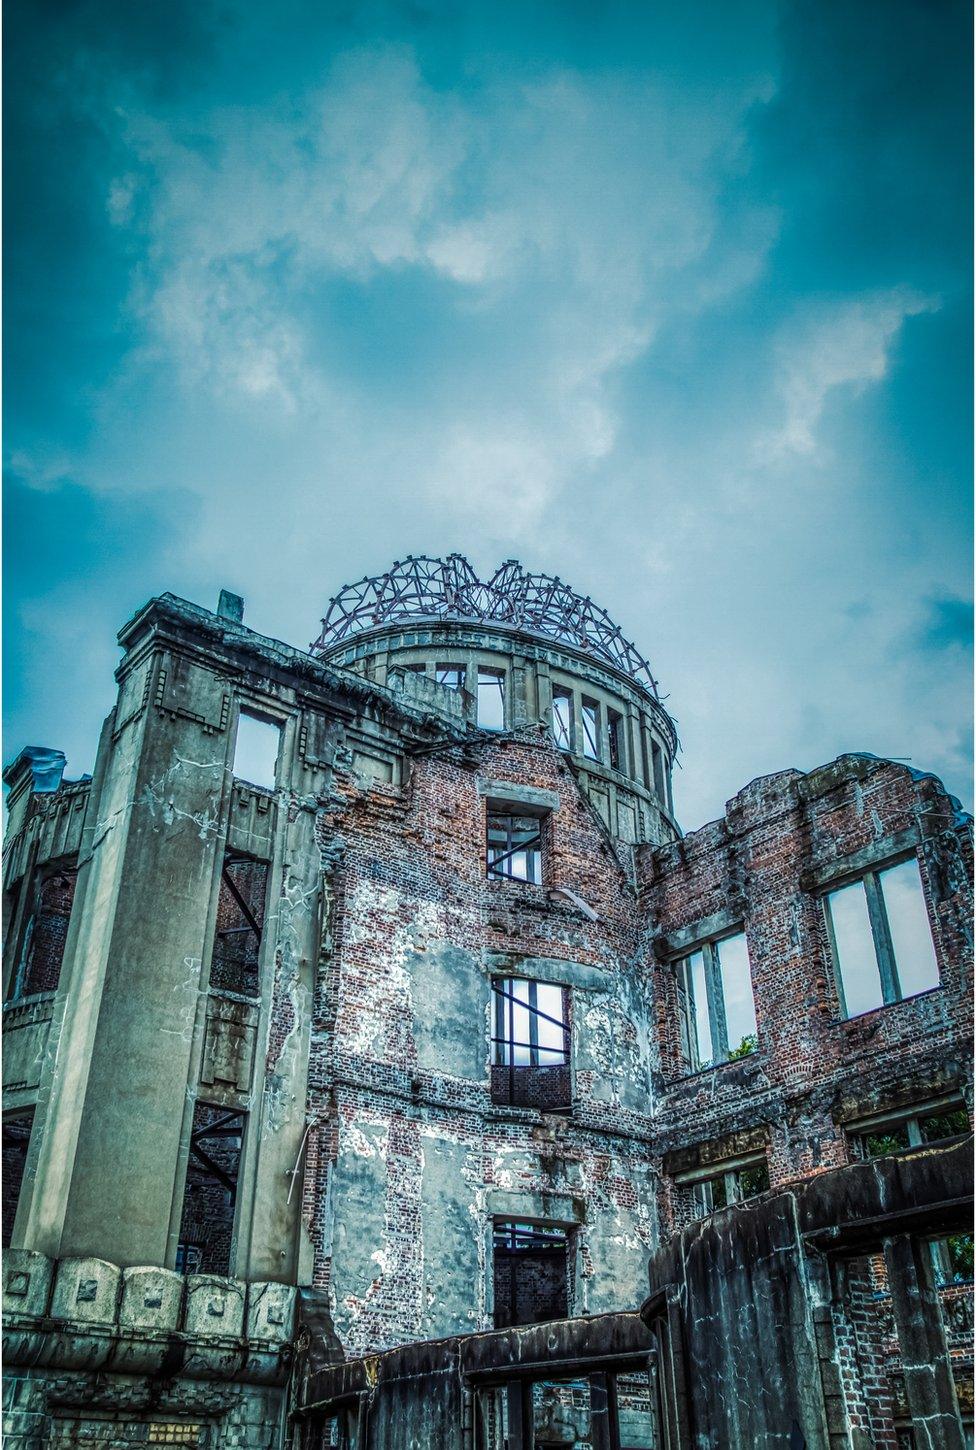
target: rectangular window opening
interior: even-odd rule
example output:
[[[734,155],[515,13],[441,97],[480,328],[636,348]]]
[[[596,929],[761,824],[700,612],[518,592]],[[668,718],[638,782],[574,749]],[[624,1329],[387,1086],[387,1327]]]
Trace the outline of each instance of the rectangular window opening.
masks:
[[[569,1237],[565,1229],[554,1225],[496,1219],[493,1233],[494,1325],[498,1328],[563,1319],[569,1316]]]
[[[919,1118],[919,1129],[921,1141],[927,1145],[933,1144],[968,1134],[970,1130],[969,1114],[963,1105],[956,1108],[945,1108],[936,1113]]]
[[[583,697],[581,701],[581,720],[583,736],[583,755],[593,759],[600,759],[599,738],[599,704],[595,701]]]
[[[734,1060],[746,1056],[757,1049],[757,1028],[750,967],[745,934],[739,933],[717,943],[713,949],[717,951],[721,982],[728,1060]]]
[[[969,1283],[974,1280],[974,1234],[964,1232],[939,1238],[931,1242],[932,1257],[937,1287]]]
[[[18,966],[11,979],[10,999],[39,993],[56,991],[60,980],[76,883],[76,867],[61,863],[39,867],[24,888],[30,893],[30,903],[23,934]]]
[[[12,1113],[3,1117],[2,1137],[2,1248],[8,1248],[11,1242],[17,1209],[22,1188],[34,1115],[34,1109],[25,1112]]]
[[[531,1399],[531,1420],[533,1436],[530,1442],[534,1450],[554,1450],[558,1446],[571,1450],[574,1446],[591,1445],[595,1433],[593,1425],[591,1387],[588,1377],[569,1380],[534,1381],[529,1388]]]
[[[358,1429],[359,1415],[358,1406],[354,1405],[340,1408],[332,1413],[326,1420],[324,1426],[324,1437],[321,1443],[324,1450],[358,1450],[359,1442]]]
[[[609,765],[615,770],[624,770],[623,755],[623,717],[616,711],[608,709],[607,713],[608,733]]]
[[[477,678],[477,723],[480,728],[491,730],[503,730],[505,726],[505,671],[479,667]]]
[[[282,734],[281,726],[263,717],[242,710],[239,717],[235,749],[233,772],[235,778],[261,789],[274,790],[277,782],[278,759]]]
[[[492,984],[493,1029],[491,1059],[491,1101],[500,1104],[533,1107],[549,1111],[566,1110],[571,1104],[569,989],[555,984],[508,978],[494,980]]]
[[[913,858],[863,877],[826,894],[825,907],[833,959],[844,1014],[850,1018],[939,986],[938,965],[917,861]]]
[[[489,876],[503,877],[541,885],[542,877],[541,845],[543,817],[515,815],[489,808],[487,816],[487,867]]]
[[[437,683],[457,691],[463,690],[465,678],[465,669],[462,664],[438,663],[435,667],[435,678]]]
[[[695,1218],[701,1218],[728,1206],[757,1196],[769,1190],[768,1166],[765,1157],[758,1157],[752,1161],[736,1166],[694,1183],[691,1194]]]
[[[949,1142],[970,1133],[970,1121],[968,1111],[962,1102],[949,1100],[902,1110],[874,1118],[861,1125],[848,1125],[847,1130],[854,1157],[862,1161],[908,1151],[915,1148]]]
[[[230,1270],[239,1168],[247,1114],[198,1101],[194,1111],[176,1264],[179,1272],[228,1274]]]
[[[477,1388],[475,1395],[475,1444],[478,1450],[509,1450],[515,1443],[527,1450],[587,1450],[592,1445],[606,1446],[608,1450],[653,1450],[665,1443],[660,1430],[656,1386],[647,1370],[625,1370],[617,1372],[603,1367],[585,1372],[587,1366],[580,1364],[575,1377],[512,1378]]]
[[[681,1049],[685,1063],[692,1071],[748,1056],[759,1048],[750,965],[745,933],[740,932],[719,941],[703,943],[696,951],[677,963],[676,978]]]
[[[218,901],[216,926],[210,976],[210,988],[217,991],[229,991],[248,996],[260,996],[260,953],[268,888],[269,864],[227,852],[222,868]]]
[[[552,710],[553,735],[558,748],[568,750],[572,749],[572,692],[556,686],[553,690]]]

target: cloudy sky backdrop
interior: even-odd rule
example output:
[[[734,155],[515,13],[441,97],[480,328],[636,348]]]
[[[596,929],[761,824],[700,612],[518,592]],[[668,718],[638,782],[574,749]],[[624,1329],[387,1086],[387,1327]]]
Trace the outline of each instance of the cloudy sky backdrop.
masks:
[[[150,596],[169,590],[213,608],[221,585],[245,595],[252,628],[306,646],[334,589],[410,553],[465,552],[482,572],[511,557],[564,578],[605,606],[651,660],[683,737],[675,805],[686,829],[710,819],[749,778],[791,765],[807,769],[850,748],[913,759],[970,802],[970,59],[968,7],[943,0],[714,0],[704,4],[578,0],[275,0],[15,0],[6,9],[6,760],[27,742],[63,747],[74,775],[91,769],[99,722],[112,702],[116,628]]]

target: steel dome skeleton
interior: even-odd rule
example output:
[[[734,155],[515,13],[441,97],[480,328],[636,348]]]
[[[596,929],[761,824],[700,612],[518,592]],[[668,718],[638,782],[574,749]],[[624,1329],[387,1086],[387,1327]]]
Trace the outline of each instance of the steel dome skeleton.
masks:
[[[506,561],[486,583],[480,580],[464,555],[452,554],[443,559],[426,556],[409,556],[386,572],[346,586],[330,601],[319,638],[309,646],[313,654],[329,656],[340,643],[362,632],[401,621],[449,617],[472,622],[496,622],[528,631],[581,651],[621,671],[647,687],[658,701],[661,697],[649,665],[606,612],[556,577],[526,572],[516,560]]]

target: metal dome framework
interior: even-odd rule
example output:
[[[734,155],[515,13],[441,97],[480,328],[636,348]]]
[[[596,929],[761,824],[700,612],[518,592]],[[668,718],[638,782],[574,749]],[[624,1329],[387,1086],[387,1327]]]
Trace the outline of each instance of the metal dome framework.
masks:
[[[312,654],[325,656],[350,637],[382,626],[411,621],[449,619],[474,623],[496,623],[539,635],[582,652],[630,676],[661,700],[650,666],[604,610],[577,593],[557,577],[526,572],[517,560],[506,561],[487,582],[481,581],[464,555],[452,554],[443,559],[426,556],[409,556],[386,572],[346,586],[330,601],[318,639],[309,647]]]

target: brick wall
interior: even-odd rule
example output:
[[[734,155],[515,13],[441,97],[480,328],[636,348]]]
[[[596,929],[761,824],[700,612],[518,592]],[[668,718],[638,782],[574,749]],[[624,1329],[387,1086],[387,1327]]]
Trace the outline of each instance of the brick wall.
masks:
[[[638,852],[638,891],[564,760],[532,731],[517,738],[414,760],[401,787],[340,774],[317,822],[327,886],[323,949],[314,997],[303,1212],[314,1255],[313,1282],[331,1291],[346,1349],[358,1352],[426,1335],[425,1282],[433,1249],[423,1211],[424,1145],[431,1136],[457,1150],[456,1193],[479,1243],[480,1283],[467,1286],[470,1314],[456,1329],[486,1325],[492,1192],[572,1196],[582,1207],[575,1308],[587,1307],[598,1241],[628,1214],[646,1250],[681,1225],[691,1211],[689,1190],[676,1188],[664,1164],[675,1151],[726,1139],[733,1147],[760,1130],[772,1187],[849,1161],[843,1112],[881,1110],[896,1093],[930,1094],[962,1079],[971,963],[966,934],[968,840],[940,783],[890,763],[850,756],[807,777],[792,771],[755,782],[732,801],[726,817],[672,845]],[[491,1106],[487,1021],[479,1069],[438,1070],[420,1048],[423,1011],[416,999],[428,955],[440,942],[476,961],[504,953],[602,966],[613,988],[597,1009],[574,993],[576,1027],[594,1047],[585,1061],[573,1056],[574,1110],[558,1122],[529,1108]],[[840,1017],[822,910],[810,873],[911,829],[919,837],[918,859],[931,910],[942,983],[934,992],[848,1021]],[[730,908],[745,922],[759,1024],[759,1050],[747,1058],[690,1075],[682,1059],[674,971],[661,957],[660,941]],[[561,801],[543,831],[543,887],[486,876],[484,778],[552,790]],[[353,1286],[334,1280],[335,1225],[355,1210],[335,1197],[347,1154],[380,1155],[383,1207],[370,1276]],[[550,890],[567,886],[596,911],[596,923]],[[272,1042],[290,1026],[273,1019]]]
[[[477,1077],[435,1068],[417,1046],[422,1023],[405,961],[422,973],[424,955],[443,942],[479,964],[487,953],[507,953],[604,967],[611,988],[590,1035],[629,1062],[637,1060],[641,1032],[632,1010],[640,971],[634,963],[638,934],[634,896],[602,826],[562,758],[537,732],[516,741],[486,745],[472,762],[453,750],[415,762],[403,787],[342,778],[318,829],[324,856],[341,859],[328,878],[327,944],[314,998],[309,1107],[318,1124],[308,1138],[302,1211],[315,1252],[314,1279],[350,1314],[349,1347],[370,1348],[424,1336],[425,1227],[421,1213],[424,1144],[430,1134],[455,1146],[463,1166],[458,1196],[471,1204],[470,1235],[481,1243],[481,1282],[464,1287],[463,1298],[479,1312],[472,1328],[490,1324],[490,1194],[498,1192],[576,1196],[591,1217],[635,1214],[647,1254],[653,1243],[651,1214],[634,1187],[646,1162],[649,1099],[642,1093],[639,1112],[621,1102],[609,1077],[575,1062],[575,1106],[555,1127],[536,1109],[492,1106],[487,1008],[470,1006],[481,1049]],[[347,1211],[330,1190],[337,1159],[358,1149],[364,1124],[381,1145],[386,1206],[375,1275],[355,1292],[333,1280],[331,1248],[336,1221]],[[558,793],[561,805],[545,825],[543,886],[486,877],[485,800],[477,788],[479,777],[533,786]],[[567,900],[548,896],[553,886],[569,886],[600,916],[595,924]],[[633,1308],[642,1293],[639,1266],[628,1289]],[[587,1277],[585,1229],[580,1260]],[[585,1282],[576,1302],[586,1305]]]
[[[810,776],[791,771],[754,782],[730,802],[726,817],[670,846],[644,850],[640,855],[641,893],[653,982],[654,1022],[659,1056],[655,1132],[662,1153],[768,1124],[768,1167],[772,1186],[850,1162],[844,1119],[925,1099],[967,1083],[972,955],[969,933],[971,839],[940,782],[893,763],[846,756]],[[903,838],[911,832],[932,926],[941,983],[934,991],[845,1020],[841,1013],[817,874],[845,859]],[[666,959],[668,939],[730,907],[746,931],[758,1023],[758,1051],[745,1059],[690,1074],[682,1061],[675,971]],[[679,1227],[687,1213],[686,1195],[664,1175],[663,1223],[669,1231]]]

